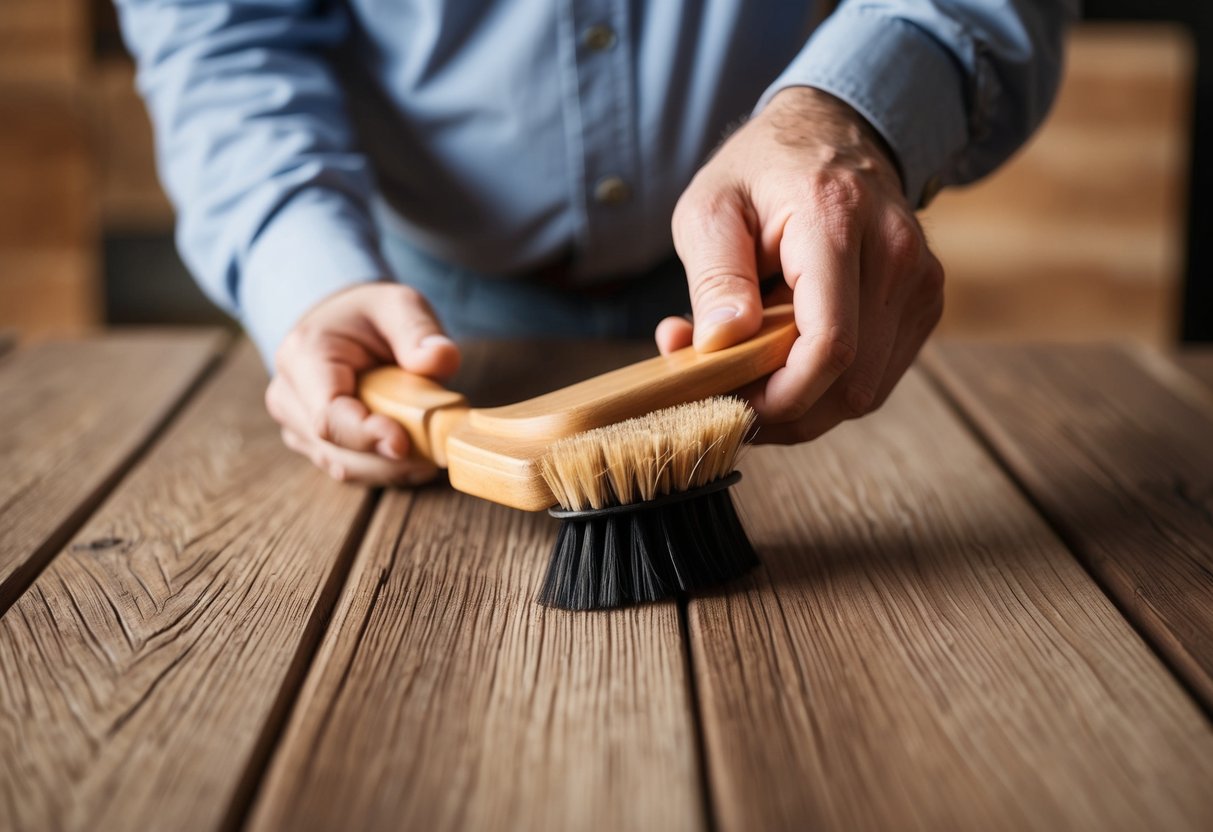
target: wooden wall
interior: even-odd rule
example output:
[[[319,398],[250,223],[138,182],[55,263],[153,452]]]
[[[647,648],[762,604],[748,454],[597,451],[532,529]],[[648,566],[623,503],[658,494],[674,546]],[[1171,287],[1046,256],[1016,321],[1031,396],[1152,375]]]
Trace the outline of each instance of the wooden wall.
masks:
[[[3,0],[0,4],[0,327],[13,326],[25,333],[77,329],[97,320],[100,314],[97,250],[98,218],[95,205],[95,181],[90,139],[87,54],[88,32],[86,9],[78,0]]]
[[[944,192],[924,214],[923,221],[948,274],[945,316],[939,331],[950,335],[1077,340],[1126,337],[1163,344],[1176,338],[1179,276],[1183,269],[1190,110],[1195,57],[1190,38],[1182,29],[1166,25],[1086,24],[1072,36],[1065,78],[1054,109],[1044,128],[1009,164],[975,186]]]
[[[1065,83],[1055,110],[1044,130],[1009,166],[976,187],[944,193],[923,216],[929,235],[949,271],[948,306],[940,331],[951,335],[1067,339],[1125,337],[1165,343],[1174,337],[1176,290],[1183,249],[1183,197],[1187,173],[1189,101],[1195,54],[1183,31],[1164,25],[1087,24],[1074,33]],[[91,6],[83,0],[1,0],[0,5],[0,328],[15,328],[27,337],[78,331],[103,322],[101,240],[106,233],[171,235],[172,212],[155,179],[149,123],[133,87],[133,69],[121,51],[94,46],[117,42],[107,1]]]

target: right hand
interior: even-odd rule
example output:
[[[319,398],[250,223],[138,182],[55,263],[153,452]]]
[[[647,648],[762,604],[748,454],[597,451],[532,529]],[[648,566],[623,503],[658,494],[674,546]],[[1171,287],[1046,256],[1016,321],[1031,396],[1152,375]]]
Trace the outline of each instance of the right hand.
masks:
[[[276,373],[266,390],[266,406],[271,416],[282,426],[282,439],[289,448],[303,455],[335,479],[371,485],[419,485],[433,478],[438,471],[430,462],[409,457],[409,438],[401,425],[385,415],[372,414],[356,396],[357,375],[379,365],[396,364],[410,372],[438,379],[448,378],[459,368],[459,348],[444,333],[427,301],[412,288],[394,283],[363,283],[331,295],[306,312],[283,341],[275,356]]]

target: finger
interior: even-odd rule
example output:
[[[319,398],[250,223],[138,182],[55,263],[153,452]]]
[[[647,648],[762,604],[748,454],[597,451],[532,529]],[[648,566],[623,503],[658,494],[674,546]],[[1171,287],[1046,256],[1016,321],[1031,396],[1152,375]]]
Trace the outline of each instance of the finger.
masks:
[[[314,421],[308,417],[307,412],[295,391],[281,373],[273,378],[267,388],[265,399],[267,410],[273,419],[284,428],[300,435],[308,435],[314,433]]]
[[[855,387],[848,382],[846,373],[803,415],[793,422],[773,423],[762,426],[756,439],[757,443],[793,444],[810,441],[819,437],[845,421],[857,418],[875,410],[884,399],[879,396],[899,378],[904,368],[886,385],[886,378],[894,368],[890,359],[893,347],[890,343],[889,354],[884,354],[878,375],[870,384],[864,381],[862,406],[856,407]],[[881,363],[880,358],[873,363]]]
[[[825,393],[852,363],[857,353],[859,330],[860,245],[855,225],[833,230],[820,230],[802,216],[788,220],[780,246],[785,278],[793,290],[793,304],[799,336],[793,345],[784,367],[774,373],[752,403],[760,418],[768,423],[797,420]]]
[[[398,365],[410,372],[434,378],[447,378],[457,371],[460,361],[460,352],[454,341],[447,337],[428,302],[417,292],[408,286],[390,286],[391,291],[384,303],[373,308],[368,316],[388,344]]]
[[[324,439],[331,435],[331,427],[328,422],[328,407],[338,397],[354,395],[356,385],[356,367],[368,366],[370,358],[365,349],[346,338],[324,334],[310,338],[305,335],[289,345],[288,356],[279,361],[277,378],[281,378],[297,400],[300,410],[311,426],[303,432],[315,433]]]
[[[907,224],[890,212],[882,222],[868,228],[861,258],[860,301],[860,342],[855,359],[825,396],[837,400],[840,419],[861,417],[875,408],[901,326],[903,315],[907,313],[908,292],[905,287],[912,286],[919,267],[920,249],[909,242],[909,234],[921,238],[912,217]]]
[[[388,460],[377,454],[353,451],[319,440],[312,436],[300,434],[289,428],[283,428],[281,434],[284,444],[291,450],[307,458],[318,468],[332,478],[339,481],[376,486],[392,485],[415,486],[430,481],[437,475],[438,469],[430,463],[413,460]]]
[[[909,363],[898,369],[892,365],[895,351],[909,349],[911,362],[922,342],[916,322],[942,299],[942,269],[927,248],[920,225],[908,211],[894,209],[883,212],[879,222],[869,226],[865,238],[862,261],[860,330],[862,337],[857,358],[836,384],[846,418],[857,418],[870,412],[880,405]]]
[[[376,486],[392,485],[407,486],[421,485],[433,479],[439,470],[431,463],[413,459],[391,460],[377,454],[356,451],[319,441],[320,467],[331,477],[339,481]]]
[[[655,333],[655,339],[659,350],[662,355],[667,355],[677,350],[691,345],[693,338],[693,327],[690,321],[682,317],[667,317],[658,324]]]
[[[882,406],[897,384],[912,365],[929,335],[941,318],[943,307],[943,270],[937,259],[928,252],[920,263],[917,274],[906,282],[911,286],[900,320],[888,324],[888,331],[894,332],[888,357],[874,386],[874,394],[864,411],[869,413]],[[849,389],[846,385],[850,370],[805,414],[798,422],[762,425],[754,441],[758,443],[790,444],[812,440],[844,421],[858,416],[853,400],[848,400]]]
[[[367,452],[373,451],[389,459],[402,460],[408,452],[408,436],[400,424],[380,414],[372,414],[358,398],[343,396],[332,401],[328,407],[329,441],[336,445],[352,450]]]
[[[676,250],[686,269],[694,319],[693,343],[700,352],[717,350],[749,338],[761,327],[762,305],[759,295],[756,256],[756,240],[749,214],[739,194],[717,194],[714,199],[692,198],[692,202],[680,201],[673,220],[673,231]]]

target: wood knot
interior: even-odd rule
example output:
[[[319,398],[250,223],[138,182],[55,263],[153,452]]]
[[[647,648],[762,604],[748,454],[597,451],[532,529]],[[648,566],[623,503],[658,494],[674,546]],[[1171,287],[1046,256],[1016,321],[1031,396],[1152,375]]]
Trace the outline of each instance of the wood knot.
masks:
[[[110,536],[98,538],[93,540],[74,544],[71,548],[74,551],[78,551],[99,552],[125,545],[127,541],[123,538]]]

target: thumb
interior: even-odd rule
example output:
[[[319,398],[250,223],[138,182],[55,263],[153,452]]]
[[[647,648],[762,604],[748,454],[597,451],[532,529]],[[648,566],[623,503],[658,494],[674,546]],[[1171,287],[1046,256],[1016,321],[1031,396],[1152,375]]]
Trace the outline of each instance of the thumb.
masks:
[[[460,351],[454,341],[447,337],[432,308],[422,295],[410,287],[396,284],[385,285],[386,296],[366,311],[367,317],[388,345],[397,364],[409,372],[435,378],[446,378],[457,372],[460,362]]]
[[[694,320],[693,344],[699,351],[714,351],[743,341],[759,330],[762,320],[762,305],[757,274],[755,235],[751,230],[740,195],[727,199],[698,197],[697,202],[686,203],[686,195],[675,212],[673,233],[676,249],[686,269]]]

